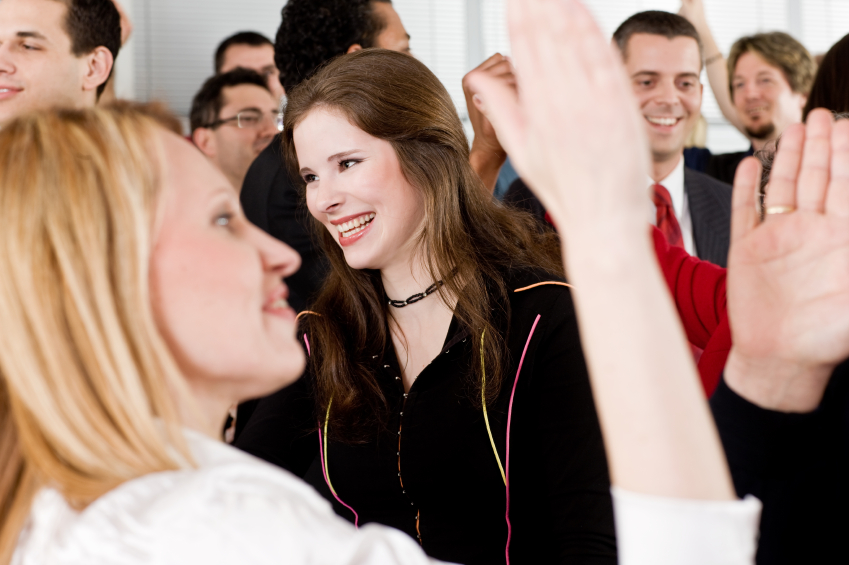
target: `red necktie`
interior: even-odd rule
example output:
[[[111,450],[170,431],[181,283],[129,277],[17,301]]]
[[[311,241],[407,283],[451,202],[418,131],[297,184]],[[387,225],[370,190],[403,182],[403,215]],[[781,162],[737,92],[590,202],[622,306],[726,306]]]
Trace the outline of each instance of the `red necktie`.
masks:
[[[684,248],[682,233],[674,211],[671,197],[667,189],[659,183],[652,186],[652,200],[656,207],[656,226],[665,236],[670,245]]]

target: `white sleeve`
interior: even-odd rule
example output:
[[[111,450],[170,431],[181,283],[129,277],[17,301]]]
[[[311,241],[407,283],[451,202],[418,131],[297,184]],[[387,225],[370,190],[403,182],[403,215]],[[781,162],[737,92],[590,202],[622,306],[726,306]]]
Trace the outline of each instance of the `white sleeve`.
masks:
[[[677,499],[640,494],[612,487],[619,565],[750,565],[754,565],[761,506],[760,501],[750,495],[739,501],[712,501]]]

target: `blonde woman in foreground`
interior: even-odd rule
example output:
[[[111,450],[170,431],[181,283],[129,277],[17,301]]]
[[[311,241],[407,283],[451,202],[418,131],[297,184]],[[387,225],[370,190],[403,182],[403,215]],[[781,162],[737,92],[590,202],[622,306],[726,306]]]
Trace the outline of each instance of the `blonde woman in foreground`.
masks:
[[[306,360],[295,338],[296,321],[280,278],[293,274],[300,262],[296,253],[245,221],[235,192],[190,144],[131,110],[52,112],[19,119],[0,131],[0,506],[0,563],[30,564],[111,563],[428,563],[428,559],[408,536],[380,526],[367,526],[358,531],[334,515],[329,505],[300,480],[218,441],[228,406],[236,401],[269,393],[298,379]]]

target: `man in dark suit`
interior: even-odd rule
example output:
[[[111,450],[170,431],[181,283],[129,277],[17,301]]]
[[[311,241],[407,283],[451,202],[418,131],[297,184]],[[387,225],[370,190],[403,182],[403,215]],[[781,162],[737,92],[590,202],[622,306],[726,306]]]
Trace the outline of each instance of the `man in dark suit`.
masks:
[[[409,53],[409,36],[390,0],[290,0],[282,10],[282,20],[275,42],[275,60],[283,88],[288,92],[313,74],[318,67],[336,56],[371,47],[379,47]],[[302,256],[302,268],[286,280],[290,293],[289,303],[298,311],[304,310],[320,286],[326,271],[325,259],[313,239],[309,215],[298,188],[283,164],[279,135],[257,158],[248,170],[241,192],[241,202],[247,218],[260,228],[291,246]]]
[[[730,240],[731,186],[684,166],[683,154],[685,142],[699,118],[703,87],[699,80],[702,67],[701,43],[695,28],[683,17],[666,12],[650,11],[636,14],[624,22],[614,34],[613,39],[621,53],[647,128],[652,156],[651,178],[646,181],[654,206],[647,210],[648,218],[665,234],[670,244],[682,247],[692,255],[725,267]],[[529,211],[539,217],[546,214],[541,205],[520,180],[512,185],[504,201]]]
[[[725,267],[730,237],[731,186],[685,167],[683,156],[685,141],[699,119],[703,87],[699,80],[703,59],[700,40],[695,28],[682,16],[665,12],[649,11],[636,14],[625,21],[614,34],[613,39],[620,51],[647,129],[652,155],[651,179],[647,180],[655,207],[651,218],[672,245],[679,245],[690,253]]]

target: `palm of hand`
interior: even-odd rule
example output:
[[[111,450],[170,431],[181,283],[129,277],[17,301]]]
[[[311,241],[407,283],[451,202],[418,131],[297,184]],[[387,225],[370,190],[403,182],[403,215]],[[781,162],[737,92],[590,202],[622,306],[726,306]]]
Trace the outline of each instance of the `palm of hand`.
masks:
[[[843,218],[800,211],[785,216],[772,218],[732,245],[729,258],[728,291],[728,308],[736,348],[745,355],[757,358],[774,357],[812,365],[834,365],[849,357],[849,224]]]

